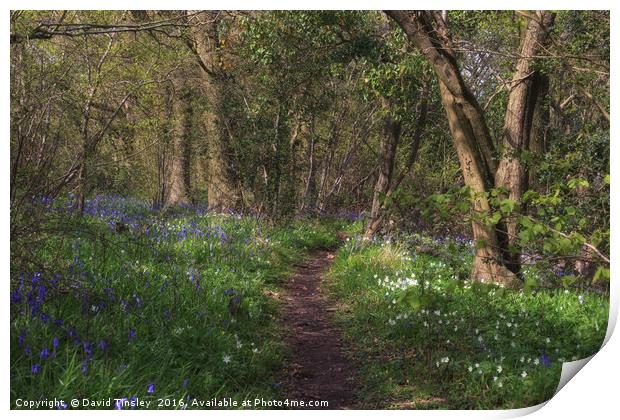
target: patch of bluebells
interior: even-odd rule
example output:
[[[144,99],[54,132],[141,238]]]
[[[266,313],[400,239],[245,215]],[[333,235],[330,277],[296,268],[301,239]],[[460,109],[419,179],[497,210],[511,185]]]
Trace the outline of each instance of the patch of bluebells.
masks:
[[[125,285],[119,286],[106,278],[107,274],[97,272],[92,249],[85,240],[77,239],[67,247],[66,265],[62,273],[23,273],[13,281],[10,293],[11,313],[28,328],[14,331],[20,357],[26,360],[21,368],[32,375],[39,375],[43,372],[55,372],[51,367],[63,363],[66,355],[77,355],[78,371],[87,378],[103,358],[112,359],[117,352],[122,354],[150,335],[143,328],[144,323],[163,322],[167,325],[172,324],[171,301],[156,307],[157,300],[153,296],[159,294],[168,294],[188,285],[180,281],[183,271],[172,274],[166,272],[167,277],[148,273],[148,268],[143,269],[138,259],[129,261],[129,266],[139,268],[135,289]],[[117,232],[121,223],[134,234],[139,234],[146,239],[147,252],[152,252],[155,260],[169,266],[175,264],[176,253],[168,251],[169,245],[195,245],[189,241],[199,240],[208,242],[209,246],[225,248],[227,258],[248,257],[231,244],[236,220],[228,222],[229,218],[241,218],[240,214],[228,211],[210,225],[198,217],[209,210],[190,207],[175,210],[180,214],[192,212],[191,216],[164,220],[143,201],[114,196],[97,196],[86,201],[84,211],[88,219]],[[190,262],[185,268],[190,285],[205,295],[210,291],[216,301],[223,300],[221,294],[222,286],[207,290],[204,285],[211,277],[196,262],[188,246],[179,251],[180,258]],[[193,315],[200,320],[207,320],[212,326],[205,332],[209,335],[220,329],[229,330],[234,326],[227,309],[212,319],[213,311],[206,306],[198,308]],[[74,214],[77,201],[74,195],[67,199],[44,199],[44,205],[52,212],[64,212]],[[97,327],[109,317],[119,314],[130,321],[113,332],[104,333]],[[253,344],[245,347],[253,358],[260,350]],[[237,359],[237,352],[222,359],[224,364]],[[236,290],[229,287],[224,292],[225,296],[236,296]],[[226,271],[235,274],[242,271],[232,264]],[[223,269],[219,265],[211,272],[218,277]],[[155,384],[148,384],[147,393],[155,393]],[[74,302],[73,314],[63,302]],[[190,378],[185,378],[180,386],[187,389]],[[254,247],[248,234],[246,245]],[[237,337],[236,350],[241,348],[241,341]],[[261,254],[257,252],[256,257],[260,259]]]
[[[55,289],[58,285],[58,277],[54,275],[51,281],[44,279],[40,272],[34,272],[31,276],[24,273],[20,275],[17,285],[10,293],[10,300],[11,308],[23,315],[29,315],[33,318],[39,318],[45,323],[50,321],[49,315],[43,311],[50,289]],[[30,281],[26,282],[27,277]]]
[[[10,293],[11,312],[19,316],[26,317],[45,325],[49,325],[51,350],[49,345],[37,350],[39,361],[31,366],[31,373],[37,375],[40,371],[43,363],[49,359],[56,357],[61,345],[61,337],[65,337],[67,345],[80,346],[85,358],[82,371],[87,374],[88,364],[95,356],[95,347],[92,341],[84,340],[75,325],[65,325],[64,320],[60,318],[52,319],[45,311],[47,306],[51,305],[50,310],[54,310],[54,298],[59,295],[58,290],[60,283],[60,274],[53,274],[49,280],[40,272],[36,272],[31,275],[24,274],[20,275],[16,286]],[[33,357],[32,345],[28,342],[28,334],[27,330],[21,330],[17,335],[17,343],[27,357]],[[104,301],[92,306],[95,313],[107,306]],[[98,347],[103,351],[107,350],[108,344],[103,339]],[[83,291],[80,289],[76,291],[76,296],[80,296]]]

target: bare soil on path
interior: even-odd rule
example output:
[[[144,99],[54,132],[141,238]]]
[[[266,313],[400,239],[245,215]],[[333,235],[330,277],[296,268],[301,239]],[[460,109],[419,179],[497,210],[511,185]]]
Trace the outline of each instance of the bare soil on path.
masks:
[[[356,409],[354,381],[354,367],[343,350],[344,343],[340,332],[333,324],[335,306],[322,291],[324,275],[334,256],[331,252],[322,250],[314,252],[308,260],[299,266],[284,288],[283,313],[283,321],[287,331],[285,341],[292,353],[286,365],[283,389],[286,398],[307,401],[321,400],[330,402],[328,407],[306,407],[329,409]]]

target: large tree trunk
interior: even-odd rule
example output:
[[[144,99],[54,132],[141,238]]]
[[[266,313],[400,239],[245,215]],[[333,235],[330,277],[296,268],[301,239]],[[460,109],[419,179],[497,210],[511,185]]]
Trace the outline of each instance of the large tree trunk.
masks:
[[[439,81],[442,104],[446,112],[453,140],[463,174],[465,184],[469,187],[474,197],[473,208],[475,214],[490,212],[490,205],[484,195],[493,185],[496,163],[493,158],[494,146],[482,110],[475,97],[466,85],[460,73],[447,33],[445,22],[440,15],[427,12],[415,12],[411,15],[403,11],[386,11],[386,14],[396,21],[404,31],[410,41],[417,47],[434,69]],[[516,276],[503,264],[500,246],[502,241],[497,235],[502,233],[474,218],[472,228],[476,249],[471,276],[475,280],[500,282],[506,284],[512,283]],[[433,28],[433,20],[439,29]]]
[[[204,93],[208,103],[208,109],[205,113],[205,122],[207,134],[208,152],[208,203],[209,207],[220,210],[227,208],[235,208],[240,200],[231,163],[231,153],[229,153],[229,142],[226,135],[225,124],[222,108],[223,93],[226,82],[226,76],[221,67],[219,28],[222,18],[220,11],[206,11],[192,17],[198,22],[192,26],[191,32],[193,40],[192,48],[198,58],[199,62],[205,73],[204,84]]]
[[[186,205],[192,203],[191,186],[191,150],[192,120],[193,110],[191,100],[191,92],[185,89],[175,95],[173,106],[174,127],[173,130],[173,144],[169,191],[166,205]]]
[[[483,158],[476,144],[476,139],[471,130],[468,130],[467,118],[453,96],[440,80],[440,90],[442,102],[446,112],[455,147],[462,171],[465,184],[470,188],[474,198],[473,211],[477,214],[489,212],[491,208],[488,200],[484,195],[492,185],[492,178],[485,176]],[[484,281],[488,280],[509,283],[514,280],[514,274],[502,264],[500,241],[495,228],[479,221],[474,217],[472,224],[472,230],[475,243],[475,256],[471,275],[473,279]]]
[[[459,159],[465,182],[474,195],[473,209],[475,214],[491,212],[491,207],[484,195],[495,186],[507,188],[514,197],[521,197],[526,179],[520,163],[515,164],[516,159],[508,158],[518,156],[527,147],[533,113],[530,64],[546,36],[546,30],[554,18],[547,12],[537,12],[535,16],[531,16],[521,48],[521,53],[514,76],[505,121],[504,150],[509,144],[510,150],[504,151],[499,166],[493,157],[494,147],[484,114],[475,97],[462,78],[450,40],[445,16],[437,12],[416,12],[412,14],[402,11],[386,11],[387,15],[399,24],[409,39],[425,57],[432,66],[439,80],[442,102],[447,114],[450,128]],[[516,223],[503,221],[494,228],[473,218],[472,227],[476,248],[476,253],[472,270],[472,279],[497,281],[507,284],[514,282],[519,269],[519,254],[516,241]],[[512,231],[505,226],[512,224]]]
[[[536,83],[537,71],[532,69],[533,59],[540,51],[548,35],[548,28],[553,24],[554,16],[551,12],[539,11],[528,18],[528,24],[521,45],[520,53],[512,80],[504,122],[504,128],[501,142],[502,148],[502,156],[495,177],[495,186],[508,191],[502,198],[508,198],[516,203],[515,211],[520,212],[521,199],[523,194],[528,188],[528,180],[526,166],[522,161],[522,153],[529,150],[534,110],[539,94],[540,84]],[[520,255],[518,243],[518,236],[516,217],[504,219],[500,227],[506,230],[506,242],[502,244],[506,266],[512,271],[516,273],[520,272]]]

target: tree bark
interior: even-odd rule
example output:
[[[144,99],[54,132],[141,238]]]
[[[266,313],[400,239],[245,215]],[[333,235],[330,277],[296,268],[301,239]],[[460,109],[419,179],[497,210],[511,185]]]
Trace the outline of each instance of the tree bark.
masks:
[[[193,40],[192,48],[196,55],[205,74],[204,83],[204,93],[208,103],[208,109],[205,113],[205,123],[207,135],[208,153],[207,171],[208,175],[208,207],[218,210],[237,207],[239,200],[239,195],[236,190],[237,186],[232,168],[229,150],[230,145],[226,138],[222,108],[223,93],[226,82],[226,76],[221,66],[219,30],[222,19],[220,11],[206,11],[193,16],[197,21],[196,25],[192,26],[191,32]]]
[[[308,168],[308,175],[306,179],[301,205],[301,211],[307,210],[312,211],[316,210],[317,191],[316,180],[316,160],[315,156],[316,142],[316,124],[315,117],[313,116],[310,123],[310,128],[307,148]]]
[[[415,128],[411,142],[411,147],[405,167],[394,180],[390,179],[388,187],[384,194],[385,198],[389,198],[398,188],[413,166],[417,158],[419,148],[426,124],[428,110],[429,94],[430,94],[428,83],[426,83],[422,91],[420,101],[417,108],[418,115]],[[379,204],[377,209],[375,199],[376,193],[373,197],[373,201],[370,221],[365,232],[365,237],[370,238],[377,232],[383,222],[385,214],[386,206],[385,202]]]
[[[504,189],[508,192],[499,197],[508,198],[516,203],[515,209],[518,213],[521,209],[521,197],[528,187],[528,180],[526,166],[522,161],[522,153],[529,150],[534,111],[540,91],[540,84],[536,82],[538,71],[533,68],[533,57],[538,55],[548,35],[548,31],[554,20],[554,15],[546,11],[538,11],[529,19],[521,44],[520,53],[513,76],[505,116],[503,133],[501,141],[502,151],[501,159],[495,177],[495,186]],[[501,228],[506,229],[505,243],[501,244],[506,265],[510,270],[516,273],[520,272],[520,255],[518,243],[518,228],[516,218],[508,218],[503,221]]]
[[[529,149],[533,163],[528,168],[528,189],[536,189],[539,187],[536,175],[537,166],[548,150],[547,140],[550,121],[550,108],[548,99],[549,89],[549,77],[539,71],[534,81],[535,85],[534,89],[538,91],[538,97],[534,109],[530,133]]]
[[[192,123],[193,109],[191,99],[191,92],[185,88],[173,99],[173,114],[174,120],[172,158],[171,167],[169,193],[166,205],[186,205],[192,203],[191,184],[191,147]]]
[[[434,19],[431,12],[415,12],[411,15],[404,11],[386,11],[385,13],[400,25],[410,42],[414,44],[432,66],[439,81],[441,101],[446,113],[465,183],[470,189],[473,195],[473,210],[475,214],[489,212],[491,208],[487,198],[484,194],[492,188],[497,164],[493,158],[494,146],[482,111],[476,99],[464,82],[457,64],[447,33],[444,18]],[[498,234],[494,227],[485,225],[474,217],[472,224],[472,231],[476,247],[471,276],[475,280],[500,282],[506,284],[513,283],[515,276],[503,263]],[[432,26],[433,19],[443,25],[437,30]]]
[[[478,214],[490,212],[491,208],[488,200],[484,194],[492,187],[492,180],[486,177],[483,168],[483,159],[476,145],[476,138],[468,128],[467,119],[453,96],[440,80],[440,90],[442,103],[446,112],[455,147],[463,175],[465,184],[469,187],[473,195],[473,208],[474,214]],[[480,221],[474,216],[472,223],[472,229],[475,245],[475,256],[472,268],[471,277],[476,280],[487,281],[496,281],[508,284],[514,281],[515,274],[502,264],[502,257],[499,239],[495,228]]]
[[[384,133],[381,144],[380,153],[379,173],[375,185],[371,210],[370,219],[365,234],[366,239],[372,237],[377,231],[381,223],[381,208],[391,184],[394,169],[396,153],[401,133],[402,126],[401,122],[396,120],[389,113],[389,105],[384,104],[384,108],[388,114],[384,118]]]
[[[449,37],[446,18],[435,12],[415,12],[411,14],[404,11],[386,11],[385,13],[401,26],[410,42],[414,44],[432,66],[439,80],[442,103],[446,113],[465,182],[473,194],[473,214],[487,213],[492,210],[485,194],[495,186],[506,188],[513,197],[521,198],[526,180],[524,167],[515,157],[528,146],[533,112],[533,100],[531,62],[547,35],[547,28],[553,23],[553,14],[546,12],[538,12],[529,21],[521,47],[521,54],[518,60],[507,107],[502,141],[503,151],[499,165],[494,158],[495,149],[484,114],[475,97],[462,78]],[[516,224],[512,221],[501,221],[495,228],[473,218],[472,229],[476,247],[476,253],[472,269],[472,279],[488,280],[509,284],[513,283],[519,270],[518,260],[520,256],[516,241]]]

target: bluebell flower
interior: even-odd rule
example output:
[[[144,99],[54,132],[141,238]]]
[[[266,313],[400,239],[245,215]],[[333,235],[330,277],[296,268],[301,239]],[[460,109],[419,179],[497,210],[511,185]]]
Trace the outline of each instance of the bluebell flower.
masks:
[[[39,272],[35,272],[32,277],[31,282],[33,286],[37,285],[41,279],[41,273]]]
[[[82,372],[85,376],[88,372],[89,366],[89,364],[88,360],[84,360],[82,363],[81,373]]]
[[[60,410],[64,410],[68,408],[68,404],[63,401],[60,401],[57,405],[56,403],[55,409]]]
[[[61,276],[59,273],[55,273],[52,280],[49,282],[53,285],[51,286],[57,287],[60,281]]]
[[[103,350],[101,351],[106,351],[108,349],[109,345],[106,340],[101,340],[98,345],[99,349]]]
[[[128,336],[129,341],[133,341],[136,335],[136,331],[135,330],[130,328]]]
[[[10,298],[11,304],[16,304],[21,303],[22,299],[22,297],[19,291],[17,290],[15,290],[11,292]]]
[[[32,374],[34,374],[35,375],[39,373],[41,369],[41,365],[38,363],[34,363],[36,364],[32,365],[31,370]]]
[[[231,288],[227,289],[223,292],[225,296],[231,296],[236,294],[235,290]]]
[[[126,398],[122,398],[120,399],[116,399],[115,405],[115,409],[118,410],[122,410],[124,406],[124,403],[128,401],[128,399]]]
[[[540,360],[543,366],[544,366],[547,368],[551,367],[551,361],[549,357],[543,352],[542,351],[542,356],[541,354]]]
[[[189,383],[189,379],[187,378],[183,380],[182,385],[183,388],[187,388]]]
[[[149,384],[147,388],[147,392],[150,394],[153,394],[155,391],[155,387],[153,383],[152,383],[150,384]]]
[[[40,285],[38,288],[39,300],[42,301],[44,300],[47,293],[47,287],[44,285]]]
[[[84,351],[89,359],[91,359],[93,355],[93,351],[92,344],[91,342],[85,341],[83,344]]]
[[[49,357],[49,352],[48,348],[45,348],[41,350],[40,354],[40,358],[45,360],[46,359]]]

